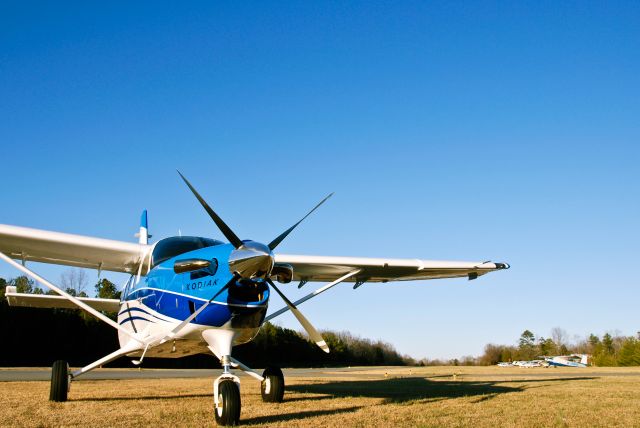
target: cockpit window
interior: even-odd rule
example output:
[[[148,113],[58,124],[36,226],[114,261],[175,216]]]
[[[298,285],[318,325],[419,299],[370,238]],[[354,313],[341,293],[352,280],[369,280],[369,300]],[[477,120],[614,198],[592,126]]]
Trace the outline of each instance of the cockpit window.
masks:
[[[156,244],[152,254],[152,266],[155,266],[169,259],[182,254],[199,249],[223,244],[223,242],[214,239],[188,236],[184,236],[180,237],[174,237],[163,239]]]

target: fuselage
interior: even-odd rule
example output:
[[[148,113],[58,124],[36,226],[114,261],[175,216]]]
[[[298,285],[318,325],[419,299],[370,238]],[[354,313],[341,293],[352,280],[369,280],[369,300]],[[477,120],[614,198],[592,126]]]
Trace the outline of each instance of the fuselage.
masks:
[[[150,350],[146,355],[156,357],[177,357],[209,351],[201,333],[209,329],[234,330],[234,345],[248,342],[257,334],[266,314],[269,297],[269,288],[263,280],[247,280],[231,281],[234,277],[229,267],[229,257],[234,249],[233,245],[205,238],[191,237],[172,237],[158,242],[155,246],[149,262],[150,269],[145,276],[132,275],[123,292],[120,310],[118,314],[118,323],[133,332],[154,334],[169,330],[178,323],[185,320],[218,293],[214,300],[176,336],[174,341]],[[177,274],[174,269],[175,262],[187,259],[205,260],[210,262],[209,267]],[[118,335],[122,346],[130,340],[123,332]],[[220,292],[230,282],[229,287]]]

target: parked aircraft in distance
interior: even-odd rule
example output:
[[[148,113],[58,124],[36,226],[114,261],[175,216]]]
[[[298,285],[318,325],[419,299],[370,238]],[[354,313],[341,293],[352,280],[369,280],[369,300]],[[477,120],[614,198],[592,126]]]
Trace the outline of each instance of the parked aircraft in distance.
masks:
[[[508,362],[499,362],[497,365],[501,367],[519,367],[523,368],[540,367],[587,367],[588,363],[589,355],[585,354],[574,354],[567,356],[547,356],[539,357],[543,360],[520,361]]]
[[[545,361],[549,363],[549,365],[553,366],[564,367],[588,367],[588,361],[589,355],[585,354],[574,354],[567,356],[557,356],[545,357]]]
[[[253,340],[263,323],[290,310],[314,342],[326,353],[330,350],[321,335],[298,309],[299,305],[342,282],[352,282],[354,290],[366,283],[464,277],[474,279],[489,272],[510,268],[506,263],[436,261],[412,259],[369,258],[275,254],[274,250],[300,223],[332,195],[325,198],[300,220],[267,244],[239,238],[206,202],[184,176],[179,174],[229,243],[205,237],[173,236],[149,244],[147,213],[143,211],[138,244],[6,225],[0,225],[0,258],[41,284],[56,292],[59,296],[16,293],[15,287],[6,287],[6,296],[10,305],[50,308],[81,308],[118,330],[120,349],[78,370],[70,371],[67,362],[60,360],[53,363],[50,393],[51,401],[67,401],[71,380],[122,356],[134,357],[133,364],[141,365],[145,357],[175,358],[198,353],[212,353],[221,361],[222,373],[213,383],[214,415],[218,425],[235,425],[239,422],[241,406],[238,377],[232,374],[232,367],[241,370],[260,381],[262,399],[267,402],[282,402],[284,392],[284,377],[279,367],[267,367],[261,375],[232,357],[232,347]],[[131,274],[119,300],[74,297],[25,266],[30,261],[65,265]],[[299,282],[298,289],[308,282],[325,281],[329,283],[292,303],[274,282],[287,284],[294,280]],[[271,289],[281,296],[287,306],[266,316]],[[246,206],[263,216],[263,212],[252,202]],[[106,316],[103,312],[117,312],[117,322]]]
[[[543,360],[530,360],[528,361],[514,361],[510,363],[504,362],[498,363],[498,366],[503,367],[509,367],[511,366],[523,368],[545,367],[549,365]]]

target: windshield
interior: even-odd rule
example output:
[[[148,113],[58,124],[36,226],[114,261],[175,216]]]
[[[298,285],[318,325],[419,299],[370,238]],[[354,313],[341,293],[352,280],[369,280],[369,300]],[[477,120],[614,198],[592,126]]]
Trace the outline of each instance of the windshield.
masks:
[[[214,239],[188,236],[184,236],[180,237],[174,237],[163,239],[156,244],[152,254],[152,265],[153,267],[169,259],[182,254],[199,249],[223,244],[223,242]]]

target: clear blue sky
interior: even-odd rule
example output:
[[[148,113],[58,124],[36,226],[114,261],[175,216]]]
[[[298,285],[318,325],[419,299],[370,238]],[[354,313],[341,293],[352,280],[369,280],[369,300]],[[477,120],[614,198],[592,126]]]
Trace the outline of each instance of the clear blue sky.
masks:
[[[509,261],[513,268],[472,281],[450,280],[363,286],[354,292],[348,284],[301,306],[318,328],[340,330],[393,343],[399,351],[417,357],[449,357],[480,353],[485,343],[513,343],[525,328],[547,337],[557,325],[576,335],[618,330],[625,335],[639,331],[640,207],[640,6],[638,2],[580,2],[435,3],[431,2],[267,2],[190,3],[188,7],[172,2],[90,4],[5,2],[0,6],[0,139],[3,178],[0,222],[133,241],[141,209],[149,209],[151,231],[157,239],[178,233],[221,236],[174,172],[179,167],[241,237],[269,242],[332,190],[337,194],[278,247],[285,253],[463,260]],[[62,269],[38,265],[38,269],[57,280]],[[287,314],[279,323],[298,329],[294,319]],[[0,276],[11,277],[17,273],[3,264]],[[287,291],[293,299],[301,294],[294,285]]]

